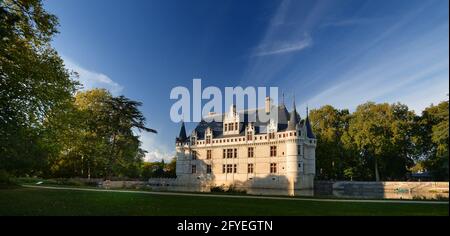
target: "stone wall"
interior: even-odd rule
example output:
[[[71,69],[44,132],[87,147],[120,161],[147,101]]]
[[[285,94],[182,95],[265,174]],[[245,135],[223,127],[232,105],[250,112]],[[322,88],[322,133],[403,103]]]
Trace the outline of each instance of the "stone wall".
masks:
[[[361,181],[315,181],[314,187],[315,195],[330,195],[338,197],[378,198],[405,198],[409,199],[416,198],[448,198],[449,192],[449,182],[409,182],[391,181],[387,182]]]

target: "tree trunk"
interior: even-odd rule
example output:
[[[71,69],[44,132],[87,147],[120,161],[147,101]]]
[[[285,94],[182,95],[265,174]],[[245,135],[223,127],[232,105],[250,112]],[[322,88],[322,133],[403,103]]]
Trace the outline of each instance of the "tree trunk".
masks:
[[[91,177],[90,167],[90,163],[88,161],[88,177],[89,181]]]
[[[113,133],[113,138],[110,153],[110,158],[108,166],[108,171],[107,176],[110,180],[112,176],[112,173],[113,165],[115,161],[114,151],[116,142],[116,133]]]
[[[378,164],[377,159],[378,158],[374,157],[375,169],[375,177],[377,182],[380,181],[379,173],[378,168]]]

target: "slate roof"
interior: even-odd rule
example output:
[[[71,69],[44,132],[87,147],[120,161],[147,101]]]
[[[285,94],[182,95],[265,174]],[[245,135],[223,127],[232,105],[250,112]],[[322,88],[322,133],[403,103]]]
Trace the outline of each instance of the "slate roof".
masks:
[[[295,130],[295,124],[299,124],[299,127],[302,127],[306,122],[308,137],[315,138],[308,120],[301,120],[299,115],[295,108],[290,114],[284,104],[278,106],[278,132],[282,132],[288,130]],[[258,109],[239,111],[240,121],[241,119],[239,134],[229,134],[225,136],[228,137],[239,137],[245,135],[245,129],[249,123],[248,121],[250,116],[256,116],[256,122],[254,122],[255,134],[266,133],[267,127],[269,125],[269,121],[265,122],[261,122],[258,118],[258,114],[262,114],[266,110],[263,108]],[[197,134],[197,140],[204,140],[205,132],[207,128],[211,128],[213,133],[213,138],[218,138],[225,137],[223,133],[223,122],[218,122],[214,121],[208,122],[202,119],[202,121],[198,123],[194,130]],[[180,131],[180,135],[176,140],[185,140],[190,137],[185,137],[185,128],[183,123]],[[293,116],[294,120],[291,126],[293,125],[294,129],[288,126],[290,122],[289,121]],[[217,114],[210,117],[218,116],[222,116],[222,121],[226,114]]]

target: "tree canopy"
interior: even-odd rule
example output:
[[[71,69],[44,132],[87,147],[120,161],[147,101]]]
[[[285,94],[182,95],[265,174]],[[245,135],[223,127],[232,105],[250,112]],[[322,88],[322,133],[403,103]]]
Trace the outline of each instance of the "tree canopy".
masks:
[[[429,107],[419,116],[410,111],[406,105],[398,103],[394,104],[378,104],[371,102],[359,105],[351,115],[347,110],[338,110],[328,105],[311,111],[310,117],[313,127],[318,139],[316,154],[318,179],[389,180],[402,180],[407,179],[412,167],[418,163],[429,171],[435,179],[448,179],[448,101],[444,101],[438,105]]]

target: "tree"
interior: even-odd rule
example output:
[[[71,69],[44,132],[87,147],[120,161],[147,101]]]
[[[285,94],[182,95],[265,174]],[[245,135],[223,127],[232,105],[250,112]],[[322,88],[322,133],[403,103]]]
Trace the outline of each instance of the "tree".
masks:
[[[317,171],[319,179],[340,179],[344,177],[344,169],[347,163],[345,159],[347,155],[341,140],[342,134],[347,131],[349,114],[348,110],[338,110],[328,104],[318,109],[312,110],[309,115],[311,121],[313,125],[314,132],[318,141],[318,147],[316,151]]]
[[[139,103],[124,97],[114,97],[105,89],[93,89],[91,90],[77,93],[72,105],[63,110],[56,111],[46,124],[47,136],[47,143],[56,142],[58,145],[52,154],[49,163],[52,174],[60,176],[103,177],[140,177],[141,165],[145,153],[140,147],[139,137],[135,133],[134,129],[152,132],[157,131],[145,127],[145,118],[138,109]]]
[[[142,103],[131,100],[123,96],[113,97],[106,101],[106,108],[109,110],[104,112],[108,114],[107,118],[108,122],[108,134],[111,140],[110,151],[109,155],[110,157],[108,168],[108,175],[110,176],[114,173],[113,168],[114,164],[119,163],[121,159],[126,158],[125,152],[128,151],[134,152],[135,148],[131,150],[126,150],[129,146],[136,145],[139,149],[139,140],[133,133],[133,129],[137,129],[139,131],[144,131],[156,133],[156,131],[145,126],[145,118],[138,108]],[[130,153],[129,157],[134,156],[138,157],[137,153]],[[135,161],[130,159],[129,161]]]
[[[382,179],[388,180],[395,179],[404,179],[410,167],[414,165],[414,160],[418,154],[416,151],[414,142],[416,116],[410,111],[406,105],[398,104],[376,104],[372,102],[368,102],[357,107],[350,120],[348,132],[343,137],[344,144],[350,149],[354,149],[362,161],[362,166],[373,165],[373,171],[365,174],[369,178],[371,177],[378,181]]]
[[[419,128],[417,146],[422,154],[423,162],[425,168],[430,171],[434,178],[442,180],[449,180],[449,154],[448,150],[449,136],[449,103],[447,100],[436,105],[432,105],[424,110],[419,121]]]
[[[73,75],[64,68],[63,61],[51,46],[50,41],[57,31],[56,27],[58,23],[56,16],[46,12],[40,0],[5,0],[0,2],[0,133],[0,169],[7,169],[21,174],[39,170],[45,162],[46,151],[41,145],[39,138],[42,132],[42,124],[50,111],[63,107],[69,102],[77,86],[76,82],[71,79]]]

